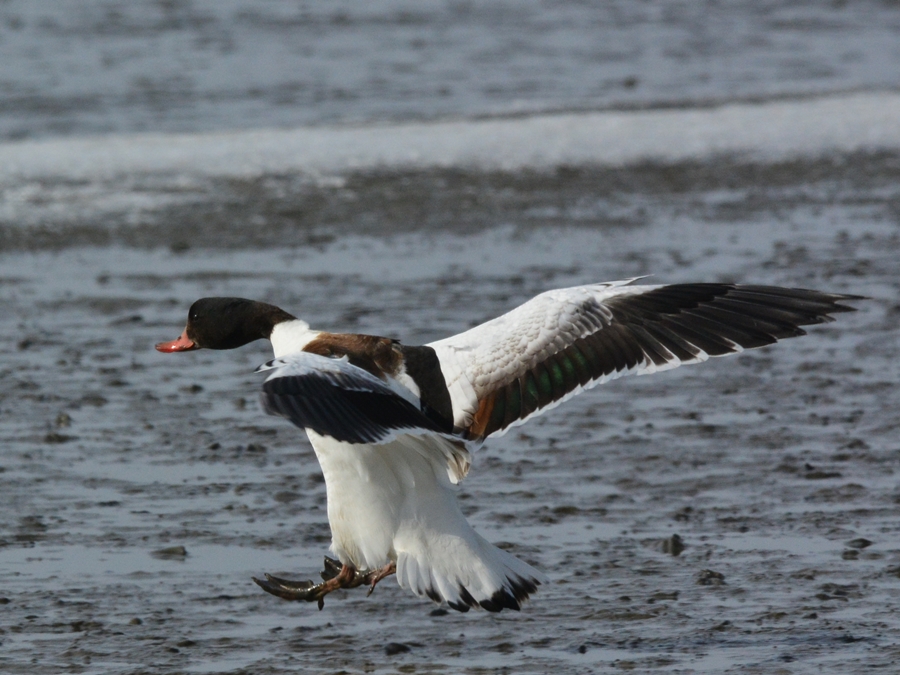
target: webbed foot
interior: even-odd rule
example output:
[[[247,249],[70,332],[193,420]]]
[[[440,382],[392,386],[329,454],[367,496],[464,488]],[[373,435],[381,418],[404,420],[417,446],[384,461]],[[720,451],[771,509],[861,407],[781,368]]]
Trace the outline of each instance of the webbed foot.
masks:
[[[377,583],[388,576],[396,573],[396,562],[392,561],[379,570],[373,570],[368,572],[365,576],[365,583],[369,584],[369,589],[367,593],[367,597],[371,595],[373,592]]]
[[[324,595],[332,589],[326,590],[327,581],[317,584],[311,581],[287,580],[265,573],[265,580],[261,580],[255,577],[251,579],[264,590],[269,593],[287,600],[300,601],[318,602],[320,610],[324,605]]]
[[[287,580],[265,573],[265,581],[254,577],[253,581],[268,593],[287,600],[316,602],[320,611],[324,606],[324,596],[331,592],[340,588],[353,588],[366,584],[371,584],[370,593],[376,583],[387,574],[379,576],[384,570],[372,572],[360,572],[352,565],[343,564],[333,558],[325,557],[323,570],[320,575],[324,581],[317,584],[309,580]]]

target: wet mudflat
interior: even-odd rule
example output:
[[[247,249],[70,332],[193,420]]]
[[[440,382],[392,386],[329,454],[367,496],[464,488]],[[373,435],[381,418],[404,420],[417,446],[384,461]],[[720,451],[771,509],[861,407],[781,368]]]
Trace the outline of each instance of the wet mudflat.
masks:
[[[702,179],[674,187],[665,179],[595,197],[605,173],[548,176],[546,193],[511,188],[481,175],[408,191],[411,210],[381,207],[406,188],[401,176],[382,176],[368,194],[352,180],[341,188],[366,196],[343,221],[366,226],[331,229],[331,237],[277,245],[261,225],[227,229],[219,246],[208,238],[175,240],[161,223],[156,243],[113,236],[102,222],[75,246],[10,245],[0,256],[0,329],[5,347],[0,398],[0,669],[7,673],[358,672],[570,672],[797,673],[887,671],[900,659],[900,577],[898,367],[898,195],[885,158],[856,158],[859,167],[880,164],[876,179],[854,183],[855,171],[806,165],[784,172],[791,180],[744,180],[742,189]],[[255,367],[270,356],[263,342],[235,351],[161,355],[152,344],[178,336],[191,301],[203,295],[237,295],[273,301],[321,328],[393,335],[413,344],[435,339],[496,315],[546,288],[653,273],[659,282],[728,280],[809,287],[872,296],[858,311],[774,347],[646,378],[622,379],[589,392],[484,447],[460,493],[475,528],[548,573],[552,580],[521,613],[445,612],[386,581],[368,599],[362,591],[334,594],[322,610],[269,597],[249,580],[265,572],[313,576],[329,543],[323,480],[302,433],[257,409]],[[426,212],[431,198],[468,205],[471,222],[395,232],[390,215]],[[192,204],[170,214],[174,222],[204,223],[202,208]],[[224,205],[215,217],[237,223],[246,215],[240,206]]]
[[[97,673],[632,672],[808,674],[892,671],[900,657],[899,415],[900,143],[891,124],[900,16],[891,3],[472,3],[322,3],[211,1],[32,3],[11,0],[0,5],[0,337],[0,673]],[[611,382],[485,446],[461,491],[465,511],[480,532],[547,572],[552,580],[521,613],[445,612],[386,581],[369,599],[359,590],[330,597],[323,611],[267,596],[249,580],[265,572],[315,577],[329,542],[322,477],[302,433],[257,409],[255,367],[270,357],[264,343],[225,353],[158,354],[151,347],[180,333],[190,302],[203,295],[237,295],[273,301],[324,329],[378,333],[421,344],[490,318],[547,288],[644,274],[660,282],[721,280],[801,286],[872,296],[857,312],[772,348],[654,376]],[[531,113],[608,111],[592,123]],[[312,124],[293,137],[272,131]],[[443,119],[444,126],[390,126]],[[580,154],[580,139],[600,141]]]

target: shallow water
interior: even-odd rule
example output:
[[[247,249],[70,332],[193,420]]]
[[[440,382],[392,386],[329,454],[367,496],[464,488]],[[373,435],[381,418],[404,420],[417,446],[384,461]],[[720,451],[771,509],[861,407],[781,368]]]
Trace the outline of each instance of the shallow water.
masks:
[[[538,111],[679,105],[898,87],[900,13],[894,3],[869,0],[847,3],[769,1],[689,2],[674,0],[640,3],[621,0],[600,3],[492,0],[488,2],[383,0],[365,3],[277,0],[194,0],[187,2],[140,0],[58,0],[50,4],[7,0],[0,5],[0,139],[145,131],[198,131],[530,113]]]

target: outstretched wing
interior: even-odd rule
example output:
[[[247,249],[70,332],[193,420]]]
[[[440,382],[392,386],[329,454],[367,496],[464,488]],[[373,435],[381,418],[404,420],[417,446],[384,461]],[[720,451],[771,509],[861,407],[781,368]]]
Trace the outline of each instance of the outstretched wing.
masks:
[[[355,444],[378,444],[390,441],[399,433],[440,433],[441,429],[422,412],[409,398],[405,398],[378,377],[352,364],[345,358],[333,358],[307,352],[300,352],[268,362],[258,370],[274,370],[265,381],[260,395],[263,408],[267,413],[285,417],[297,426],[340,441]]]
[[[630,286],[635,279],[549,291],[536,297],[508,313],[465,332],[430,344],[437,354],[451,396],[455,427],[465,430],[466,437],[478,440],[508,429],[590,387],[627,374],[642,375],[770,344],[780,339],[806,334],[800,326],[830,321],[833,313],[854,310],[838,302],[860,298],[800,289],[714,283]]]

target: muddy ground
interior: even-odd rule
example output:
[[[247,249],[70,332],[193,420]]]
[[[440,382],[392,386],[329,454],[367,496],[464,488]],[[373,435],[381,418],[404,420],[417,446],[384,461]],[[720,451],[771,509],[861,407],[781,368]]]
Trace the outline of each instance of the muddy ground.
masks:
[[[616,174],[588,169],[532,177],[472,174],[358,175],[337,186],[311,187],[282,178],[221,188],[129,227],[84,218],[23,230],[6,223],[0,258],[0,329],[4,346],[0,411],[0,667],[4,673],[454,673],[549,672],[806,673],[891,672],[900,658],[900,422],[898,418],[900,245],[895,157],[859,156],[768,168],[649,167]],[[298,430],[258,411],[256,366],[269,357],[262,342],[237,351],[159,355],[151,346],[180,333],[190,302],[203,295],[239,295],[275,302],[322,328],[386,334],[417,344],[467,328],[548,288],[653,273],[657,282],[728,280],[807,287],[872,296],[853,313],[770,348],[654,376],[619,380],[588,393],[483,448],[459,496],[477,530],[547,572],[552,579],[520,613],[448,612],[385,582],[368,599],[362,591],[331,595],[323,610],[270,597],[249,581],[262,573],[315,574],[329,543],[322,478],[310,448]]]

